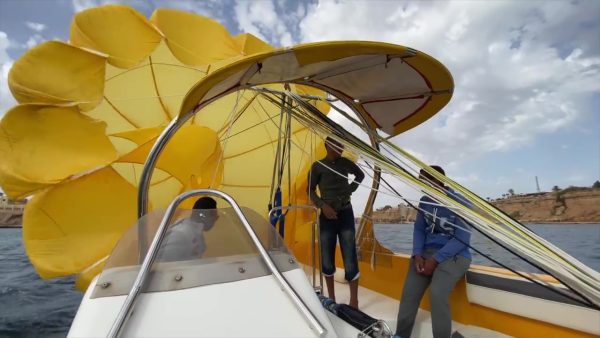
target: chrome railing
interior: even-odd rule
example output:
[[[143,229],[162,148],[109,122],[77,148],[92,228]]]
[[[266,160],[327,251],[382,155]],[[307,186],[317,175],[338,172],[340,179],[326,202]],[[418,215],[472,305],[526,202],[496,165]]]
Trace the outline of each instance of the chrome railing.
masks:
[[[311,250],[312,272],[312,285],[317,291],[316,280],[316,272],[317,264],[315,250],[316,237],[316,233],[319,229],[319,222],[318,207],[311,205],[290,205],[277,207],[271,209],[268,214],[268,218],[271,219],[272,214],[278,210],[295,209],[311,209],[315,214],[315,222],[312,227],[311,232]],[[319,268],[319,284],[318,291],[322,293],[323,287],[323,280],[322,269]],[[321,258],[320,245],[318,249],[319,255],[317,255]],[[319,265],[320,268],[320,262]]]
[[[142,289],[144,287],[151,268],[157,256],[159,249],[164,238],[170,221],[179,204],[188,198],[199,195],[208,195],[222,198],[228,202],[241,220],[244,227],[268,268],[282,289],[290,298],[308,323],[310,328],[316,332],[319,337],[325,336],[327,331],[308,307],[298,295],[279,270],[260,241],[260,240],[244,215],[241,209],[232,197],[220,191],[207,189],[202,189],[186,192],[176,197],[172,203],[170,204],[144,259],[139,272],[130,291],[115,320],[108,334],[108,337],[115,338],[119,336],[122,331],[134,308]]]

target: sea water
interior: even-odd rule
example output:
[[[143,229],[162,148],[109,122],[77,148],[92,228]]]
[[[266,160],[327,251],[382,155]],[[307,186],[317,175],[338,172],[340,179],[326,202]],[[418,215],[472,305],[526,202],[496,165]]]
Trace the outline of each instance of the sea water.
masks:
[[[67,278],[44,281],[39,278],[24,252],[21,229],[0,229],[0,337],[63,337],[67,334],[82,297],[81,293],[75,290],[73,278]],[[528,226],[535,232],[594,269],[600,272],[600,224],[534,224]],[[377,224],[375,228],[375,234],[382,244],[396,252],[410,254],[412,243],[412,224]],[[532,271],[536,270],[482,236],[475,233],[472,240],[472,245],[487,255],[520,270]],[[492,266],[496,265],[473,251],[473,263]]]

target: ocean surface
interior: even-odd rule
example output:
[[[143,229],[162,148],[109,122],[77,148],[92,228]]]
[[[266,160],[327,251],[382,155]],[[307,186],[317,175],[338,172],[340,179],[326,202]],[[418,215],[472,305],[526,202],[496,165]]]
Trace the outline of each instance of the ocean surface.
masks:
[[[540,236],[554,244],[567,253],[595,270],[600,272],[600,224],[528,224],[527,227]],[[412,224],[375,224],[375,235],[382,244],[395,252],[410,254],[412,249]],[[471,240],[471,245],[484,254],[518,271],[541,272],[502,248],[482,235],[474,231]],[[472,257],[472,264],[491,266],[499,266],[471,249]]]
[[[83,295],[74,289],[74,280],[70,278],[43,281],[39,278],[24,252],[21,229],[0,229],[0,337],[64,337],[68,332],[71,323]],[[596,270],[600,272],[600,224],[535,224],[528,226],[535,232]],[[382,224],[375,227],[376,236],[382,244],[397,252],[410,253],[412,240],[412,224]],[[472,240],[473,246],[505,264],[521,270],[536,271],[482,236],[475,234]],[[496,266],[478,253],[473,253],[473,263],[492,266]]]

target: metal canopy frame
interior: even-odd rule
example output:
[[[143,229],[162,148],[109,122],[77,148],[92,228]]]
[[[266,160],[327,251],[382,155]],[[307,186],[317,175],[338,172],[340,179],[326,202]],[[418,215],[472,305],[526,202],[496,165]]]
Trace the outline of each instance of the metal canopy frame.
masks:
[[[140,218],[148,212],[149,191],[151,178],[157,162],[160,155],[170,140],[181,127],[191,118],[206,106],[223,97],[234,92],[251,88],[254,86],[242,84],[233,88],[229,89],[214,97],[199,104],[193,109],[184,114],[174,118],[161,134],[153,146],[144,165],[142,173],[140,177],[138,193],[138,218]],[[324,86],[315,85],[315,83],[300,80],[292,83],[312,87],[323,91],[334,96],[352,110],[360,120],[368,134],[372,146],[379,151],[379,143],[375,134],[376,130],[370,127],[360,112],[356,111],[354,105],[346,99],[346,96],[336,92]],[[380,169],[375,167],[371,191],[364,209],[363,213],[368,215],[372,213],[372,207],[376,197],[381,178]],[[139,246],[140,258],[140,262],[144,259],[143,254],[147,245],[143,236],[140,236]],[[358,239],[363,230],[366,221],[363,216],[357,231]]]

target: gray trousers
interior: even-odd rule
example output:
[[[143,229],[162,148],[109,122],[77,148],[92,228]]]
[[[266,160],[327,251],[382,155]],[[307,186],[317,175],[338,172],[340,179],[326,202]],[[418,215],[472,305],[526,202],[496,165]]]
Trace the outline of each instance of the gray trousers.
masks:
[[[438,265],[432,276],[425,276],[417,273],[415,266],[414,259],[411,258],[409,268],[402,295],[397,321],[396,335],[405,338],[410,337],[414,324],[419,305],[426,289],[430,285],[430,295],[432,326],[433,336],[436,338],[446,338],[451,337],[451,315],[449,303],[449,296],[458,280],[462,278],[468,269],[470,264],[470,259],[462,256],[455,256]]]

